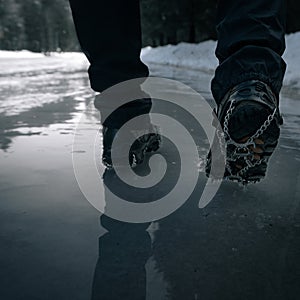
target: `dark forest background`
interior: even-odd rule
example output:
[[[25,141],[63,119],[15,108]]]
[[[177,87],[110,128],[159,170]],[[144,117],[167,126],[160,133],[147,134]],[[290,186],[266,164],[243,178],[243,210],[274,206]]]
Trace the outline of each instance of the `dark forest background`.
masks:
[[[0,49],[5,50],[17,50],[26,49],[37,52],[62,51],[76,51],[80,50],[75,33],[68,1],[66,0],[0,0]],[[176,44],[182,41],[194,43],[209,39],[216,39],[215,25],[216,0],[141,0],[142,15],[143,45],[147,45],[156,46],[168,44]],[[287,31],[288,33],[300,30],[300,0],[288,0],[288,18]]]

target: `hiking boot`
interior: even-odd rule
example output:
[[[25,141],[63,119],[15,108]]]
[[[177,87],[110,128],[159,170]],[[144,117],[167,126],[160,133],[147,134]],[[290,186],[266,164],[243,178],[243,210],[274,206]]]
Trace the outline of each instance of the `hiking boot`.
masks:
[[[243,184],[260,181],[266,174],[268,160],[274,151],[277,145],[280,133],[280,125],[282,125],[282,118],[279,112],[278,99],[267,84],[258,80],[250,80],[239,84],[230,90],[223,99],[215,112],[223,130],[226,150],[226,165],[224,179],[240,182]],[[211,167],[211,151],[208,156],[206,168],[206,174],[209,175]]]
[[[127,157],[117,157],[117,165],[128,165],[129,161],[130,166],[134,167],[143,163],[146,155],[148,153],[157,151],[160,147],[161,139],[158,128],[150,123],[148,123],[142,128],[134,130],[130,130],[127,134],[128,134],[134,137],[135,141],[130,147],[129,153]],[[111,154],[111,149],[113,141],[117,134],[119,129],[115,128],[111,128],[103,126],[102,132],[103,136],[103,150],[102,161],[106,168],[110,169],[113,168],[113,164]],[[126,147],[126,141],[122,141],[120,147]]]

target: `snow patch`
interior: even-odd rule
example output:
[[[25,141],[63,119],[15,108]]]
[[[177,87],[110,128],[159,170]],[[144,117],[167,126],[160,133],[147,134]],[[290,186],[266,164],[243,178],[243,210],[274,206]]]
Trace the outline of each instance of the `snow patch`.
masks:
[[[33,52],[27,50],[15,51],[8,51],[0,50],[0,59],[5,58],[14,58],[18,59],[27,58],[48,58],[55,57],[74,58],[83,58],[83,54],[78,52],[60,52],[62,53],[56,52],[50,52],[46,54]]]
[[[286,36],[286,46],[287,44],[286,50],[283,56],[283,58],[287,64],[287,68],[284,80],[284,84],[287,85],[291,85],[296,87],[300,87],[300,55],[299,51],[300,47],[300,32],[290,34]]]
[[[152,64],[165,64],[180,67],[197,69],[205,71],[213,72],[218,64],[215,54],[216,42],[210,40],[197,44],[181,43],[175,46],[169,45],[155,48],[147,47],[142,50],[142,59],[145,63]],[[300,87],[300,74],[299,70],[300,66],[300,57],[299,53],[300,43],[300,32],[286,35],[286,50],[283,57],[287,64],[287,68],[286,75],[284,79],[284,84]]]
[[[197,44],[181,43],[175,46],[171,45],[153,48],[149,47],[143,48],[141,56],[142,60],[148,64],[160,64],[201,70],[213,73],[218,64],[215,54],[216,42],[211,40]],[[43,69],[48,65],[55,69],[60,68],[77,70],[79,66],[85,68],[89,65],[83,54],[74,52],[66,53],[50,53],[48,57],[41,53],[35,53],[25,50],[20,51],[0,51],[0,62],[7,63],[6,68],[2,66],[2,73],[12,73],[16,72]],[[284,81],[284,85],[291,85],[296,87],[300,87],[300,74],[299,70],[300,64],[300,57],[299,53],[300,43],[300,32],[286,35],[286,50],[283,57],[287,64],[287,69]],[[33,59],[36,58],[36,65],[28,61],[27,64],[25,59]],[[11,65],[11,59],[18,60],[20,63],[14,63],[14,69]]]
[[[217,59],[214,54],[216,45],[216,42],[210,40],[197,44],[181,43],[175,46],[169,45],[155,48],[149,47],[143,48],[141,57],[143,61],[147,63],[165,64],[180,67],[184,67],[196,69],[200,69],[206,71],[213,71],[218,63]]]

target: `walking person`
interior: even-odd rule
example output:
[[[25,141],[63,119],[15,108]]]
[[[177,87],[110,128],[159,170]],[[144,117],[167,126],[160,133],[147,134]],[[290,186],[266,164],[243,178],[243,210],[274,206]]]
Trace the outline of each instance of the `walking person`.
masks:
[[[285,30],[286,12],[284,0],[263,0],[259,1],[227,0],[218,0],[217,22],[218,42],[216,52],[219,63],[211,84],[212,93],[217,105],[216,114],[223,128],[227,145],[227,160],[225,178],[245,183],[258,181],[265,176],[268,160],[272,154],[278,142],[282,119],[279,112],[279,93],[281,88],[286,66],[282,58],[285,47]],[[130,79],[149,76],[148,67],[140,60],[141,42],[141,33],[139,0],[126,1],[122,0],[109,1],[93,0],[70,0],[75,25],[79,41],[83,51],[90,62],[89,75],[91,86],[94,90],[100,92],[120,82]],[[132,104],[130,112],[137,115],[149,113],[151,106],[151,100],[146,97]],[[106,140],[111,140],[119,126],[117,119],[111,118],[105,126],[114,130],[107,131]]]

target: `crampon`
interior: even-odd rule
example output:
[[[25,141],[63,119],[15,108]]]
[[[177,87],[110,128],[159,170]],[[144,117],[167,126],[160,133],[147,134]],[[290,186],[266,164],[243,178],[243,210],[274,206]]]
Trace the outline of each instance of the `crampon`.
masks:
[[[278,100],[268,85],[258,80],[251,80],[242,83],[231,89],[226,95],[215,113],[216,118],[218,119],[222,128],[221,132],[217,130],[215,142],[221,143],[220,135],[222,135],[226,151],[225,160],[225,170],[223,178],[229,180],[238,182],[244,185],[250,183],[256,183],[266,176],[267,164],[277,145],[280,133],[280,126],[283,122],[279,111]],[[210,175],[212,159],[210,151],[207,158],[206,171],[208,177]]]

